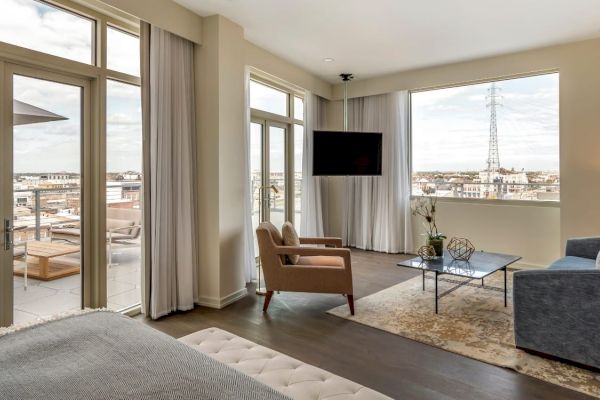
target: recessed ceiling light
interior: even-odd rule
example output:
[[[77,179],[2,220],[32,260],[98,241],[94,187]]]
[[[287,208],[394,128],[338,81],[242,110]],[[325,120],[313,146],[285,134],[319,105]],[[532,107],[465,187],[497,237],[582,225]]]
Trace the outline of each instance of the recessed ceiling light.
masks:
[[[332,58],[323,58],[323,61],[326,62],[331,62],[336,61]]]

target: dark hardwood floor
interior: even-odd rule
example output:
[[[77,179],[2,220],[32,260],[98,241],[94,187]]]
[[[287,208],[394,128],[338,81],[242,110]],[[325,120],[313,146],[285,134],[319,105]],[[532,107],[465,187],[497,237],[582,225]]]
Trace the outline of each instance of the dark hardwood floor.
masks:
[[[154,321],[140,317],[145,323],[174,337],[180,337],[207,327],[217,327],[367,386],[397,399],[487,399],[491,400],[510,399],[589,399],[590,397],[505,369],[484,363],[382,331],[326,314],[327,309],[346,303],[345,297],[337,295],[286,293],[274,294],[268,314],[261,312],[263,298],[254,294],[254,287],[250,287],[247,297],[221,310],[199,307],[189,312],[179,313]],[[353,251],[353,276],[356,299],[378,291],[420,274],[394,265],[403,256],[361,251]]]

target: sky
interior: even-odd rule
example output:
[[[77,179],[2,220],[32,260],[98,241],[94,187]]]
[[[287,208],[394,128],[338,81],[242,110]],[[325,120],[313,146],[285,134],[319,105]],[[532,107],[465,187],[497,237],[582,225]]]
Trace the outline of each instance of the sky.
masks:
[[[93,25],[92,21],[32,0],[1,0],[2,5],[0,15],[0,40],[5,42],[90,64],[92,60],[92,31]]]
[[[13,132],[14,173],[39,172],[58,172],[62,171],[80,173],[81,101],[81,88],[22,76],[14,76],[13,83],[15,98],[22,101],[68,118],[67,120],[15,126]]]
[[[413,93],[411,98],[412,116],[412,153],[413,171],[483,171],[487,165],[490,122],[490,110],[486,106],[486,96],[491,83],[480,84]],[[500,166],[508,169],[537,171],[542,170],[559,171],[559,118],[558,73],[496,82],[502,106],[497,107],[497,125]]]
[[[20,76],[14,76],[14,98],[66,117],[69,120],[18,126],[14,127],[14,169],[15,173],[40,172],[80,172],[81,102],[81,89],[77,87]],[[82,62],[90,63],[92,59],[91,47],[93,23],[88,20],[32,0],[0,0],[3,4],[0,16],[0,40]],[[107,88],[107,172],[141,171],[142,157],[141,108],[140,91],[138,87],[108,80]],[[136,37],[111,28],[108,32],[108,64],[110,68],[134,75],[139,75],[139,42]]]

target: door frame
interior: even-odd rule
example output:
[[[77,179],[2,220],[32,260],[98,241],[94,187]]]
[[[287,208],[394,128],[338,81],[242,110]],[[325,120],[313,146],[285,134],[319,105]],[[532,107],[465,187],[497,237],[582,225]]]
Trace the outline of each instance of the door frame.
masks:
[[[81,221],[81,307],[97,307],[106,301],[106,279],[98,280],[100,276],[106,277],[105,213],[106,201],[102,186],[105,181],[105,148],[104,131],[96,132],[93,124],[100,116],[98,103],[95,99],[98,91],[98,79],[71,75],[43,68],[33,67],[0,59],[0,108],[3,112],[0,118],[0,154],[3,172],[0,176],[0,188],[12,188],[8,190],[3,190],[0,199],[0,217],[13,219],[13,75],[20,75],[80,87],[82,88],[81,103],[80,181]],[[12,248],[5,251],[4,240],[4,225],[2,228],[0,259],[0,326],[10,325],[13,319],[13,263]]]
[[[279,128],[284,130],[284,164],[285,184],[284,193],[285,197],[284,208],[285,221],[292,221],[295,215],[294,204],[294,163],[293,146],[290,146],[290,140],[293,144],[293,124],[276,121],[266,118],[261,118],[253,117],[250,122],[261,126],[261,149],[262,155],[261,166],[262,170],[261,177],[261,187],[263,202],[260,204],[262,220],[258,222],[270,221],[270,200],[271,196],[270,191],[270,128],[273,127]]]

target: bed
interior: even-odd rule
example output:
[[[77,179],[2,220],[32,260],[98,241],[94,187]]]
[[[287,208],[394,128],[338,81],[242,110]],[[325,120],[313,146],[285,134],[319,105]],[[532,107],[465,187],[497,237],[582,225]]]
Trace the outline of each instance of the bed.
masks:
[[[86,399],[242,399],[289,400],[286,396],[240,372],[172,338],[137,321],[113,312],[96,311],[62,318],[12,332],[0,333],[0,398],[5,399],[57,400]]]

